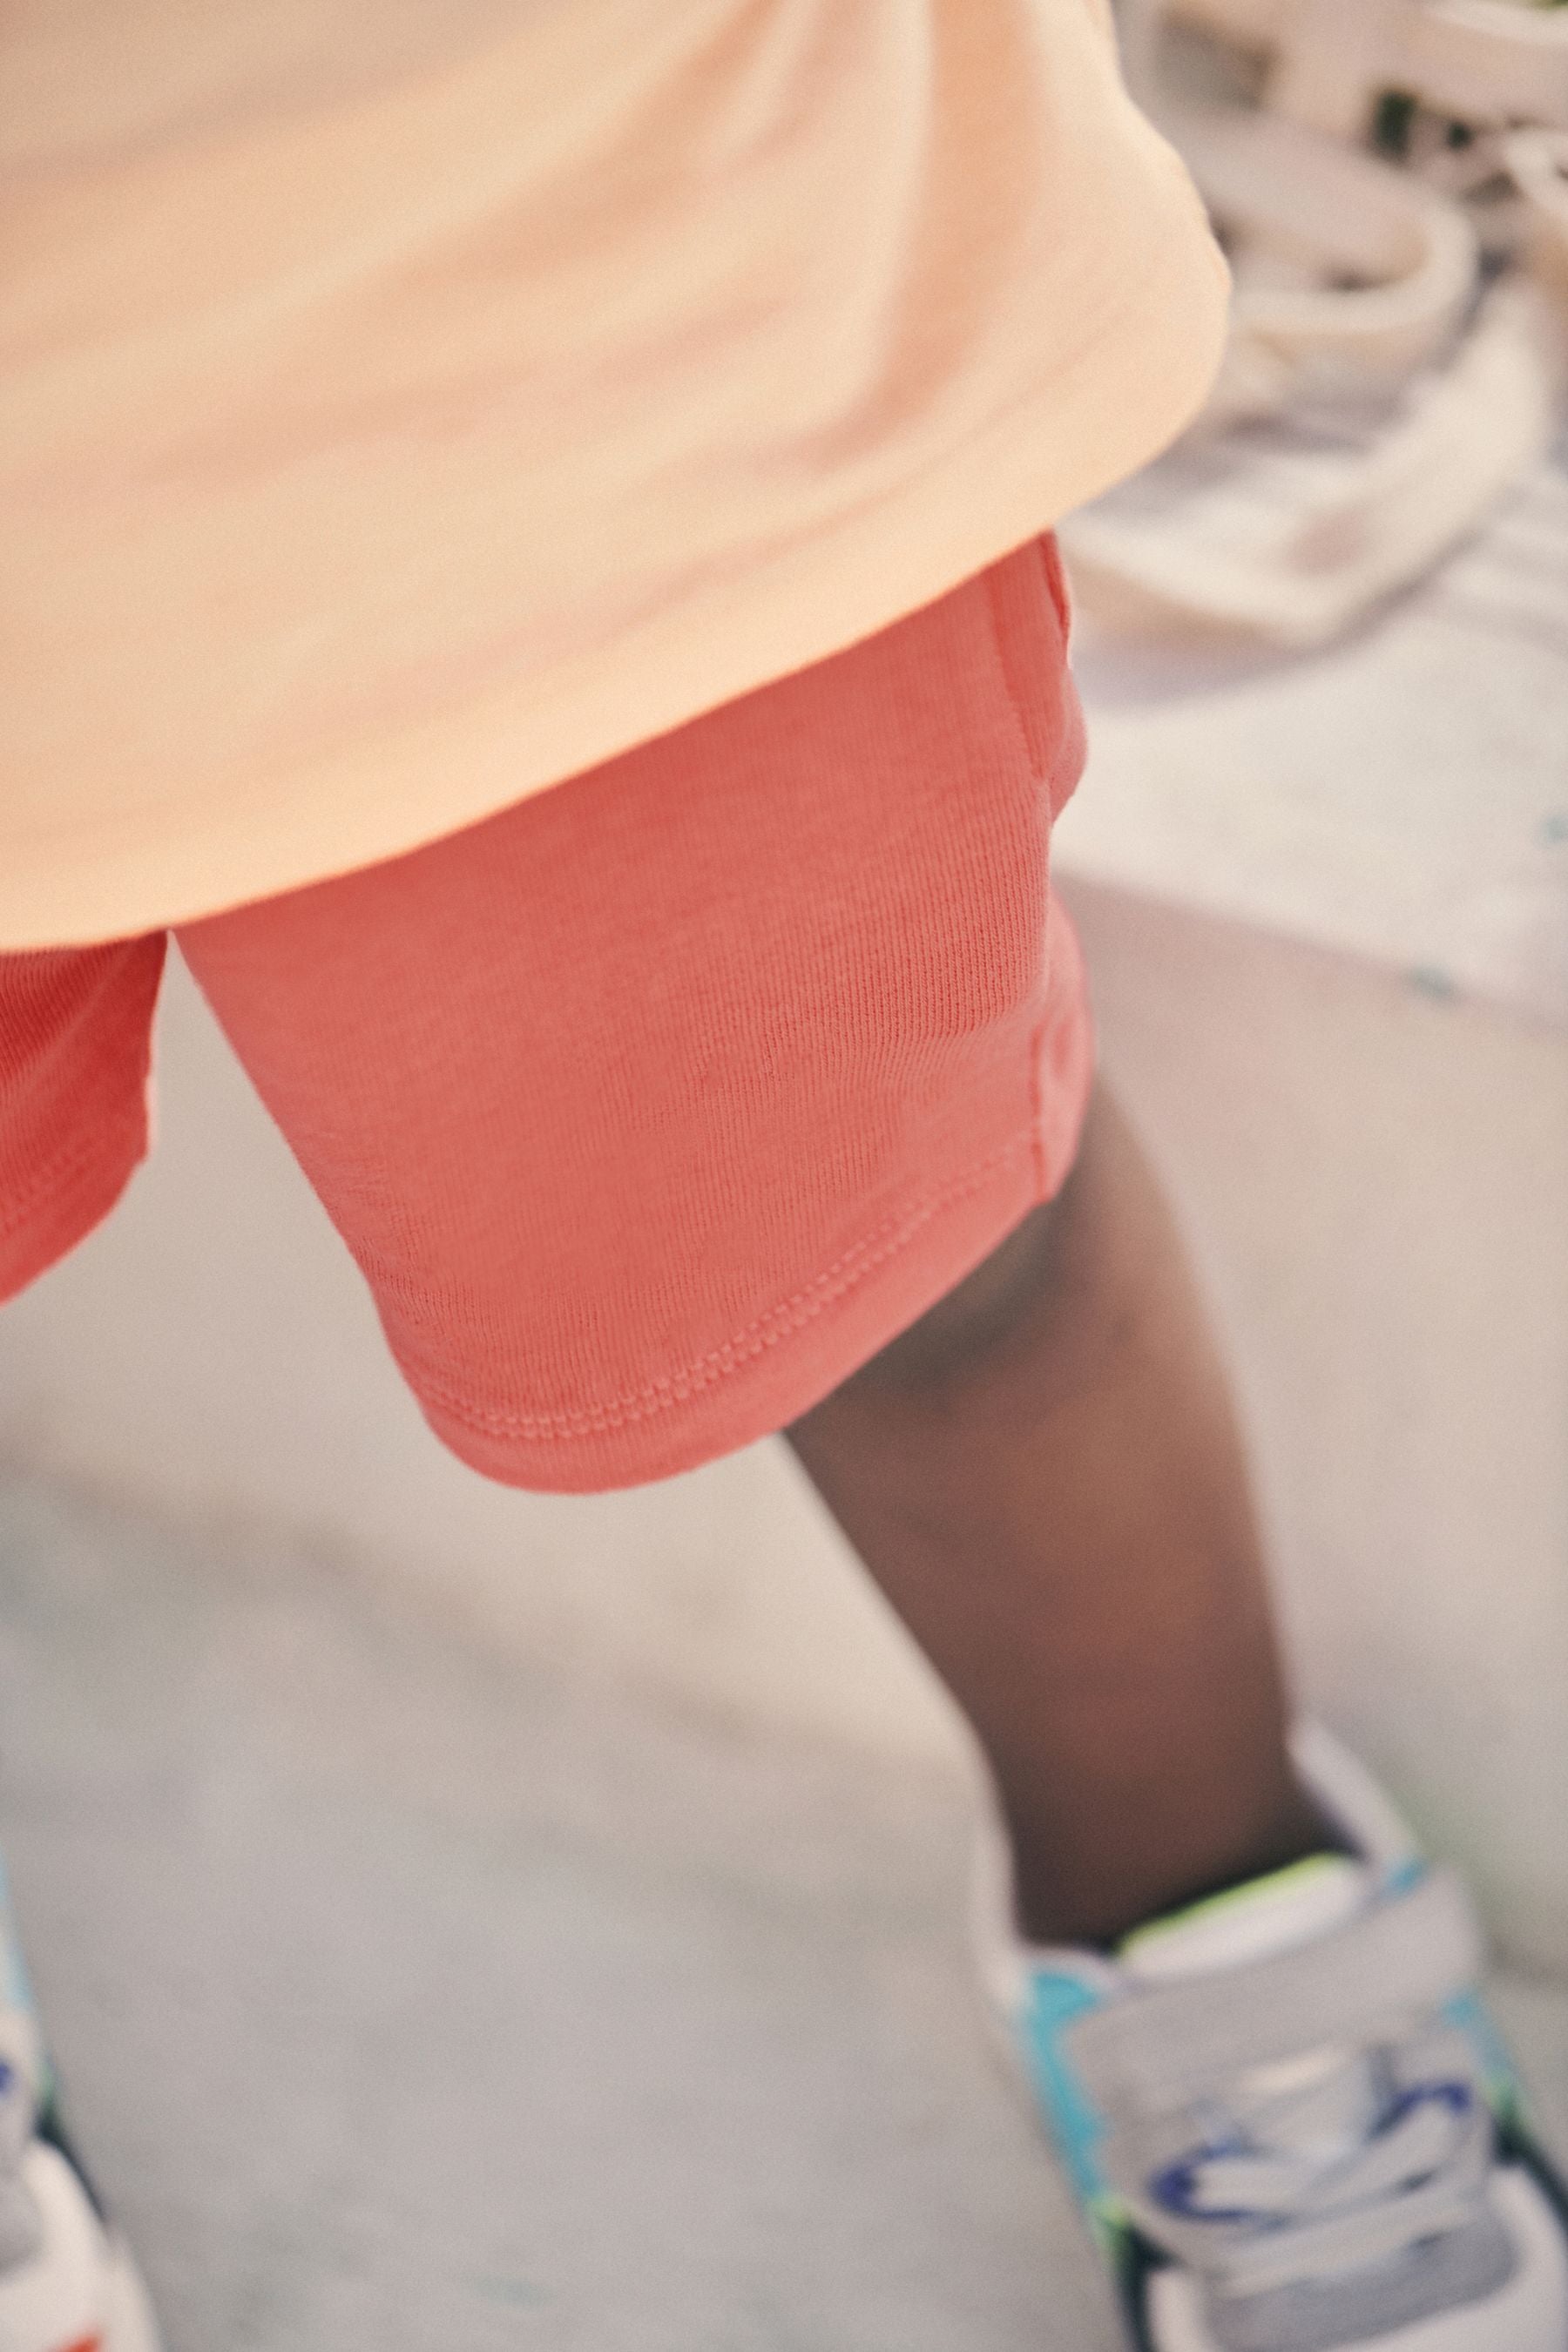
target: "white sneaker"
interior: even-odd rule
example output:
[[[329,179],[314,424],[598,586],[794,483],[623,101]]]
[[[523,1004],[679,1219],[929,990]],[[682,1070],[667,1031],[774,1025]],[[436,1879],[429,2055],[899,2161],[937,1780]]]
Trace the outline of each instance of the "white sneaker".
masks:
[[[131,2255],[109,2222],[60,2126],[53,2084],[0,1878],[0,2352],[158,2352],[158,2336]]]
[[[1142,1927],[1110,1956],[1084,1949],[1028,1948],[1015,1932],[1009,1860],[998,1836],[981,1895],[982,1958],[988,1990],[1121,2293],[1132,2342],[1143,2352],[1568,2352],[1568,2196],[1528,2129],[1517,2077],[1478,1993],[1480,1942],[1466,1895],[1452,1874],[1428,1866],[1372,1778],[1321,1731],[1308,1729],[1297,1740],[1298,1767],[1350,1852],[1316,1857]]]

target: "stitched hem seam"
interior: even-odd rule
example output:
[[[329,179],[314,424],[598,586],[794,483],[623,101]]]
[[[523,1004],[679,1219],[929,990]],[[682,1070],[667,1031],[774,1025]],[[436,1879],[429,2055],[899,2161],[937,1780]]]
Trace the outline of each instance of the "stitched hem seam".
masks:
[[[451,1420],[477,1433],[523,1438],[587,1438],[645,1421],[684,1402],[746,1367],[794,1330],[802,1328],[904,1249],[939,1213],[982,1189],[992,1177],[1022,1158],[1037,1164],[1041,1148],[1036,1118],[1028,1131],[971,1166],[936,1192],[894,1216],[789,1299],[770,1309],[725,1343],[673,1373],[590,1407],[520,1412],[479,1407],[421,1371],[401,1353],[398,1360],[419,1396]]]

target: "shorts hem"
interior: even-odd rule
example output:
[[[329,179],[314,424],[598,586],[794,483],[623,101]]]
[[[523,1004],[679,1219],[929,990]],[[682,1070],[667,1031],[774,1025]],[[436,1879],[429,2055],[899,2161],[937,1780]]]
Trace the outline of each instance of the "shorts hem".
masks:
[[[721,1348],[636,1392],[569,1411],[531,1412],[482,1406],[400,1358],[400,1367],[436,1436],[468,1465],[498,1483],[544,1492],[589,1493],[638,1486],[690,1471],[783,1429],[812,1408],[980,1264],[1025,1216],[1059,1187],[1072,1163],[1088,1090],[1087,1078],[1079,1099],[1068,1107],[1057,1098],[1048,1133],[1039,1118],[934,1192],[909,1202],[841,1259]]]

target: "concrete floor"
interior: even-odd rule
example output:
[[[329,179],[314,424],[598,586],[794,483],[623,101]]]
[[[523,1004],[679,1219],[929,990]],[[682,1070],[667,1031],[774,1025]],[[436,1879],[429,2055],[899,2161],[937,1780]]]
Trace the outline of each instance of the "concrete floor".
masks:
[[[0,1827],[78,2129],[142,2251],[175,2352],[1111,2352],[1117,2334],[1057,2180],[984,2039],[966,1974],[961,1920],[969,1797],[953,1778],[702,1723],[505,1664],[410,1598],[239,1532],[183,1537],[26,1482],[0,1490]],[[1568,2003],[1514,1988],[1509,2019],[1535,2063],[1557,2126],[1568,2127]]]

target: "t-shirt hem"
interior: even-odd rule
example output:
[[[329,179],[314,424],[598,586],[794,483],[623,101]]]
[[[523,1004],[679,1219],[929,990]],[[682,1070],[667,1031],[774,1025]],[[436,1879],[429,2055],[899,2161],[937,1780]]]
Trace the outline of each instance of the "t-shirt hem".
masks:
[[[1059,373],[1040,403],[1028,396],[897,490],[801,541],[743,580],[715,579],[630,632],[611,663],[600,650],[588,677],[530,676],[353,749],[300,763],[284,797],[273,774],[243,795],[223,778],[181,835],[156,831],[143,812],[134,832],[78,850],[63,836],[12,845],[0,890],[0,949],[80,945],[184,923],[408,854],[862,641],[928,604],[1147,463],[1183,431],[1207,395],[1222,349],[1227,278],[1217,252],[1180,222],[1162,241],[1149,270],[1125,292],[1076,366],[1068,397]],[[1106,385],[1145,387],[1136,408],[1122,395],[1119,431],[1106,430],[1117,401]]]

